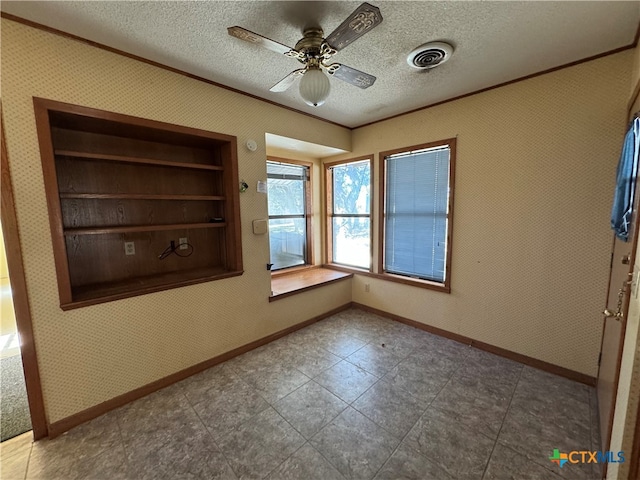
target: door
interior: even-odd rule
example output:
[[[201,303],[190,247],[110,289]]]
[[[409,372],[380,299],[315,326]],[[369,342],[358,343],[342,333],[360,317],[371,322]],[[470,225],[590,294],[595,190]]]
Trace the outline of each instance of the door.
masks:
[[[618,385],[619,374],[631,288],[636,248],[638,237],[638,209],[640,205],[640,176],[636,177],[633,213],[628,231],[630,236],[626,242],[614,236],[606,307],[603,312],[604,320],[597,384],[601,438],[601,448],[604,452],[609,449],[614,409]]]

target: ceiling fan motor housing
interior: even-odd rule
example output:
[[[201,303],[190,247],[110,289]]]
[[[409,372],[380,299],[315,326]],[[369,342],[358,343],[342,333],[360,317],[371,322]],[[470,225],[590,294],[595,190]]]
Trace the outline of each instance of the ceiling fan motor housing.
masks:
[[[304,35],[302,39],[298,41],[295,47],[296,50],[304,54],[306,57],[317,58],[319,55],[322,43],[324,40],[323,36],[324,34],[322,29],[318,28],[309,28],[304,31]]]
[[[431,42],[422,45],[413,50],[407,57],[407,62],[411,67],[422,70],[433,68],[440,65],[448,60],[451,56],[453,52],[453,48],[450,44],[443,42]]]

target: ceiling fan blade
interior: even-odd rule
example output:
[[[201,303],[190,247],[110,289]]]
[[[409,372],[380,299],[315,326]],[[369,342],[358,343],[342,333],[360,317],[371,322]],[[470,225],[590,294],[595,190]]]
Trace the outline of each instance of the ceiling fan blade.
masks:
[[[349,17],[326,38],[326,42],[337,51],[341,50],[381,23],[383,19],[378,7],[373,6],[365,2],[358,7]]]
[[[266,48],[280,54],[287,54],[290,52],[298,53],[294,49],[285,45],[250,31],[238,26],[234,26],[232,27],[228,27],[228,34],[232,36]]]
[[[306,68],[302,68],[304,69],[299,69],[292,72],[272,87],[270,89],[271,92],[281,92],[286,91],[289,87],[295,83],[296,79],[302,76],[306,70]]]
[[[360,88],[365,89],[373,85],[376,80],[375,76],[366,73],[345,65],[335,63],[327,66],[327,71],[335,77]]]

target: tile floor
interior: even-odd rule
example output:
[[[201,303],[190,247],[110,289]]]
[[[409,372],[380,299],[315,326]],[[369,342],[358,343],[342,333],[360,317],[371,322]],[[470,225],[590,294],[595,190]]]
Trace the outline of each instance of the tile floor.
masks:
[[[233,359],[80,426],[54,440],[32,444],[27,435],[1,445],[2,479],[225,479],[248,478],[320,480],[343,479],[589,479],[598,477],[593,465],[569,465],[560,469],[548,460],[554,447],[564,451],[597,449],[598,433],[591,420],[595,405],[594,389],[362,311],[352,308],[246,354]]]

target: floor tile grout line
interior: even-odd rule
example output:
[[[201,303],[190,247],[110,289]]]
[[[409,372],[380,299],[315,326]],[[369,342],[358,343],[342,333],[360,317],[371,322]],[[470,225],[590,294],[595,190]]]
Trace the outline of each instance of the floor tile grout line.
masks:
[[[113,412],[116,420],[116,425],[118,429],[118,433],[120,440],[125,461],[129,468],[129,469],[133,470],[134,466],[128,457],[126,445],[122,431],[120,416],[117,409]]]
[[[264,477],[265,479],[267,477],[276,470],[284,463],[292,457],[298,451],[307,444],[308,444],[322,456],[327,461],[333,466],[337,469],[337,467],[330,462],[323,454],[313,447],[313,446],[310,442],[311,438],[307,439],[304,434],[294,427],[277,409],[274,404],[270,403],[266,398],[262,397],[276,413],[286,423],[305,440],[300,447],[299,447],[275,467],[267,473]],[[313,378],[309,378],[306,374],[302,374],[308,377],[308,381],[306,382],[276,401],[275,403],[277,403],[288,396],[301,388],[311,382],[326,390],[326,388],[314,381]],[[344,411],[344,409],[340,412],[325,425],[323,425],[319,431],[334,420]],[[331,394],[335,396],[342,401],[342,399],[331,392],[327,390]],[[250,418],[252,419],[259,414],[255,415]],[[260,395],[259,391],[254,388],[254,389]],[[318,432],[314,433],[314,437],[315,436]],[[260,413],[264,412],[266,409],[260,412]],[[233,467],[232,470],[236,473]],[[346,408],[348,408],[348,403]],[[247,422],[242,422],[243,424]],[[226,455],[225,458],[226,461]]]
[[[309,378],[307,375],[308,379],[307,381],[277,400],[273,403],[272,403],[265,399],[265,401],[277,411],[277,409],[275,405],[302,388],[306,385],[307,385],[311,382],[318,383],[314,382],[313,378]]]
[[[307,437],[300,431],[286,418],[273,406],[272,407],[281,418],[287,423],[297,432],[305,439],[305,442],[309,442],[313,436],[314,436],[321,430],[335,420],[348,406],[342,410],[334,417],[328,422],[320,427],[318,431],[314,433],[312,437],[307,439]],[[325,388],[318,384],[321,388]],[[333,393],[329,392],[330,393],[335,396]],[[340,401],[340,398],[336,396]],[[313,380],[310,381],[313,382]]]
[[[592,452],[593,450],[593,427],[591,419],[592,419],[592,397],[591,392],[587,391],[588,397],[589,409],[588,414],[589,412],[589,442]]]
[[[33,442],[32,442],[20,448],[9,454],[5,454],[4,456],[0,457],[0,461],[6,461],[15,456],[21,453],[22,453],[30,448]]]
[[[127,450],[128,452],[127,444],[124,440],[124,437],[122,433],[122,428],[120,414],[120,409],[116,409],[114,412],[116,417],[116,420],[120,434],[123,444],[123,448],[125,456],[125,461],[128,461]],[[158,450],[169,444],[169,442],[172,440],[168,439],[155,449]],[[183,396],[191,408],[189,400],[183,392],[180,386],[179,394]],[[141,400],[147,398],[159,392],[163,392],[163,388],[146,396],[138,400]],[[126,405],[131,405],[137,402],[132,402]],[[131,461],[127,463],[131,465]]]
[[[513,389],[507,408],[504,413],[500,427],[496,435],[494,443],[485,465],[481,479],[484,479],[490,462],[494,452],[507,416],[512,404],[515,393],[520,382],[522,377],[523,368],[521,368],[519,373],[518,378]]]
[[[385,427],[379,424],[373,419],[369,417],[366,413],[358,410],[355,406],[351,405],[349,406],[359,413],[372,422],[377,426],[392,436],[397,439],[400,438],[400,443],[396,447],[392,453],[393,455],[397,449],[404,439],[415,425],[417,422],[417,420],[407,432],[401,437],[397,436],[397,435],[390,431]],[[423,410],[418,419],[423,415],[426,410],[427,409]]]
[[[407,437],[411,432],[415,426],[424,415],[437,395],[436,395],[429,404],[423,411],[411,428],[407,431],[393,451],[383,464],[376,472],[372,478],[376,478],[375,477],[389,460],[390,460],[404,442]],[[432,462],[431,458],[421,452],[416,452],[423,456]],[[408,448],[413,451],[413,449],[407,445]],[[440,468],[442,468],[439,464],[435,464]]]
[[[351,407],[357,412],[361,414],[366,418],[371,421],[377,426],[381,428],[386,432],[393,436],[394,438],[398,438],[390,432],[379,425],[367,416],[354,407],[353,404],[368,391],[381,381],[383,376],[379,376],[347,360],[349,356],[364,348],[368,345],[372,344],[375,341],[371,341],[366,343],[361,347],[357,349],[348,355],[344,357],[336,354],[325,349],[325,350],[332,354],[338,356],[341,360],[339,361],[345,361],[351,365],[375,377],[376,381],[371,385],[351,402],[345,402],[345,400],[318,383],[313,379],[316,378],[323,372],[320,373],[310,380],[326,390],[337,398],[346,403],[347,407],[341,411],[341,412],[328,422],[319,429],[317,433],[316,431],[313,436],[305,441],[316,451],[330,464],[342,475],[342,473],[338,468],[338,466],[333,463],[327,458],[325,456],[322,452],[315,448],[311,442],[311,439],[319,433],[323,429],[330,424],[343,413],[347,408]],[[328,370],[341,362],[337,362],[336,364],[331,366],[322,371]],[[383,464],[384,465],[392,455],[395,451],[395,448],[394,451]],[[295,453],[294,453],[285,460],[285,461],[292,457]],[[378,474],[379,468],[372,477]],[[298,431],[294,426],[290,424],[294,430]],[[306,439],[300,431],[299,433]],[[271,471],[269,473],[270,475],[275,469]],[[402,439],[398,445],[399,446],[402,441]],[[360,339],[358,340],[365,341]],[[354,338],[358,338],[351,336]],[[280,412],[277,413],[280,414]]]
[[[594,447],[593,443],[594,435],[594,428],[592,420],[593,415],[592,414],[592,407],[593,409],[592,400],[592,392],[588,391],[589,403],[589,434],[590,438],[589,440],[590,446],[593,452]]]
[[[30,463],[31,463],[31,456],[33,448],[33,441],[30,446],[29,451],[27,457],[27,463],[24,474],[24,480],[26,480],[28,475]]]
[[[501,443],[502,446],[507,447],[524,457],[529,461],[538,466],[554,474],[560,478],[567,478],[555,471],[550,463],[544,463],[537,459],[530,458],[521,452],[516,450],[508,445]],[[522,375],[527,369],[541,372],[544,374],[552,375],[553,377],[557,377],[557,376],[536,368],[527,366],[523,364],[523,368],[521,370],[521,374],[513,394],[515,397],[515,392],[519,383],[522,379]],[[591,424],[590,413],[589,411],[589,424]],[[532,415],[528,412],[525,412],[525,415]],[[577,383],[576,381],[568,380],[573,383]],[[561,377],[563,382],[567,379]]]
[[[596,451],[600,450],[600,436],[599,425],[595,428],[593,420],[593,412],[598,410],[597,386],[595,387],[590,387],[594,390],[588,392],[589,398],[589,414],[590,436],[590,443],[592,451]],[[591,469],[595,471],[595,477],[598,479],[602,478],[602,467],[598,463]],[[594,445],[594,437],[598,441]],[[596,419],[599,420],[599,415],[596,415]]]
[[[265,478],[267,477],[297,453],[300,449],[304,447],[304,445],[308,444],[310,439],[308,439],[298,430],[276,409],[272,406],[273,409],[279,417],[305,440],[299,447],[265,475],[262,477]]]
[[[438,391],[434,396],[427,406],[423,411],[420,416],[412,426],[403,437],[398,444],[391,454],[379,469],[375,473],[372,478],[374,478],[397,451],[404,442],[407,437],[411,432],[415,426],[425,414],[437,397],[448,384],[450,383],[451,379],[462,365],[465,362],[461,362],[461,363],[452,373],[444,384]],[[416,452],[423,456],[433,463],[439,468],[449,474],[448,470],[443,467],[429,456],[421,452]],[[410,450],[415,451],[408,444],[407,446]],[[465,360],[466,362],[466,355]]]
[[[209,436],[211,440],[218,449],[219,453],[221,454],[225,461],[227,465],[234,473],[237,477],[236,471],[233,468],[226,455],[220,446],[204,421],[200,416],[184,390],[184,386],[181,386],[181,392],[191,409],[202,425]],[[212,474],[213,473],[207,462],[206,466],[208,471]]]
[[[344,476],[337,466],[333,463],[319,450],[308,440],[307,442],[311,448],[312,448],[328,463],[332,466],[334,467],[334,468],[342,478],[346,480],[347,477]]]
[[[335,464],[328,458],[318,449],[310,441],[325,428],[332,423],[350,407],[359,413],[361,413],[356,409],[349,404],[348,404],[346,408],[344,409],[330,421],[325,425],[318,430],[307,442],[316,451],[330,464],[335,468],[342,477],[346,479],[345,475],[340,471],[339,466]],[[377,473],[377,471],[371,478],[373,479]]]

